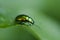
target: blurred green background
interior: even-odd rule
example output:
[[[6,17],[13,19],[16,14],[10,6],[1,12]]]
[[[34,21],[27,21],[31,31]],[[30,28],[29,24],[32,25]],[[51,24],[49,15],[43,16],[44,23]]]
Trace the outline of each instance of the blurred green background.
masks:
[[[39,39],[44,40],[60,40],[60,1],[58,0],[0,0],[0,40],[41,40]],[[25,26],[28,28],[24,28],[26,27],[20,25],[20,26],[13,25],[14,23],[15,17],[19,15],[21,14],[25,14],[33,18],[35,22],[35,25],[31,26],[30,25],[30,29],[29,26]]]

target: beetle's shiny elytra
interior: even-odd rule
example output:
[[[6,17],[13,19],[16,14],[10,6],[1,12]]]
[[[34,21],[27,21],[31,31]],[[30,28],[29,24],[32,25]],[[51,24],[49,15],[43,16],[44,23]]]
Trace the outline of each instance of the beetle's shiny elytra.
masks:
[[[16,23],[18,24],[25,25],[23,24],[32,25],[34,24],[34,20],[30,17],[26,15],[22,14],[23,15],[18,15],[15,20]]]

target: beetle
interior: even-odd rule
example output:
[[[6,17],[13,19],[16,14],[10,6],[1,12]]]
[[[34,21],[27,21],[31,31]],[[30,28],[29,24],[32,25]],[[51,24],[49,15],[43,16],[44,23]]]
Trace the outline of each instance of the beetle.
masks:
[[[33,25],[34,24],[34,20],[30,17],[28,15],[20,14],[22,15],[18,15],[15,19],[15,21],[17,24],[26,25]]]

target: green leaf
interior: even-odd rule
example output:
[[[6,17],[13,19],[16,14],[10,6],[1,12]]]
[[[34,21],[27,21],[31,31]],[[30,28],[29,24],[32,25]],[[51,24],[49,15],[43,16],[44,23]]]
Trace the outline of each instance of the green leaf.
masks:
[[[0,35],[0,40],[60,40],[60,1],[58,0],[0,0],[0,33],[1,37]],[[23,25],[17,25],[16,27],[15,22],[16,15],[17,16],[21,14],[25,14],[33,18],[35,22],[35,24],[31,26],[25,26],[27,25],[21,26]]]

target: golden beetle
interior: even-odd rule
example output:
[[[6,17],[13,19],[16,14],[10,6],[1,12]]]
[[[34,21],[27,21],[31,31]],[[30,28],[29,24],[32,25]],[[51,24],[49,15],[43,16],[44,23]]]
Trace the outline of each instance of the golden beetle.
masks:
[[[34,20],[30,17],[26,15],[22,14],[23,15],[19,15],[15,18],[15,22],[18,24],[24,25],[27,24],[25,25],[30,25],[34,24]]]

